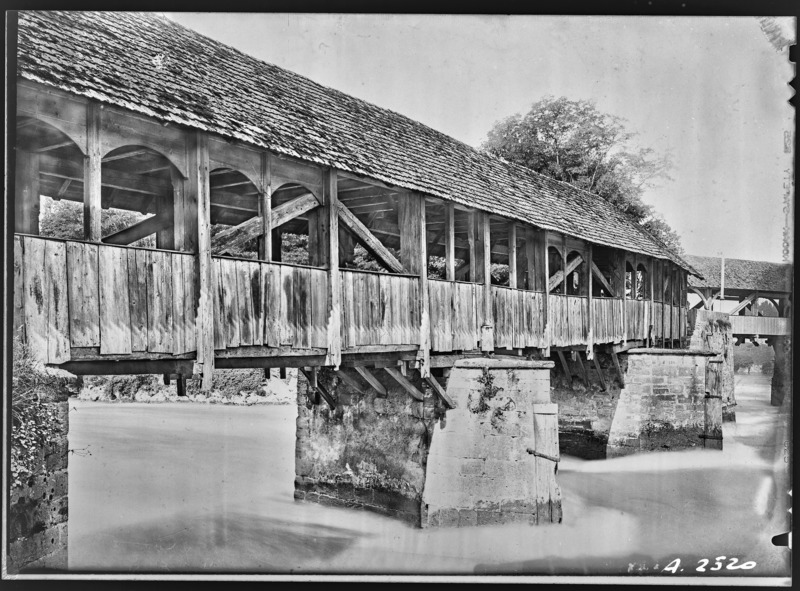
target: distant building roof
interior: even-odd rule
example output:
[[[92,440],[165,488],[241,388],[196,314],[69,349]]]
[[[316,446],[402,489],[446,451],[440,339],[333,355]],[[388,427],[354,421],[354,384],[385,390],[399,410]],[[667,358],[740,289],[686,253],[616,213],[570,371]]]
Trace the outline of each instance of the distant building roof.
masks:
[[[739,259],[733,259],[725,258],[725,289],[791,293],[792,289],[792,266],[787,264]],[[720,288],[721,258],[686,255],[685,258],[704,278],[689,277],[689,286],[700,287]]]
[[[280,153],[296,157],[513,218],[589,241],[669,260],[694,273],[689,264],[601,197],[484,153],[406,117],[316,83],[307,78],[259,60],[194,32],[156,13],[20,11],[19,15],[18,72],[21,77],[174,123],[212,132]]]

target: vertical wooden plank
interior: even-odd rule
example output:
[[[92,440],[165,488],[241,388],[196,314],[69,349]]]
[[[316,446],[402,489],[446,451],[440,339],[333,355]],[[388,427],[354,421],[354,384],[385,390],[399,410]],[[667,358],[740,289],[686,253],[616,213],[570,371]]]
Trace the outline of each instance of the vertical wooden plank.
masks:
[[[46,284],[45,253],[45,241],[33,238],[22,237],[22,245],[24,276],[24,312],[27,342],[33,355],[37,357],[42,363],[47,363],[48,347],[48,337],[49,291]]]
[[[212,291],[214,315],[213,319],[214,331],[214,349],[219,350],[225,349],[227,345],[227,334],[225,324],[227,316],[225,307],[224,290],[224,275],[222,269],[222,259],[212,259]]]
[[[131,341],[131,352],[142,352],[147,351],[147,332],[148,328],[147,313],[147,279],[146,262],[143,251],[128,248],[127,252],[128,276],[128,286],[130,309]],[[85,245],[86,247],[95,249],[94,258],[98,257],[96,252],[97,246]]]
[[[494,340],[494,325],[492,311],[491,280],[491,258],[490,254],[491,238],[490,217],[488,213],[481,212],[480,216],[481,222],[483,254],[482,258],[483,266],[483,290],[484,306],[483,323],[481,327],[481,350],[485,352],[493,351],[495,347]]]
[[[100,287],[99,291],[100,305],[100,354],[128,354],[132,353],[131,344],[130,305],[128,294],[128,281],[127,256],[125,249],[106,246],[99,248],[99,271]]]
[[[87,114],[86,118],[87,130],[87,153],[84,159],[84,199],[83,203],[84,219],[84,239],[88,241],[97,242],[101,241],[101,167],[100,122],[101,113],[99,104],[90,100],[87,104]]]
[[[66,247],[63,242],[47,241],[45,245],[47,288],[49,292],[48,297],[48,362],[54,364],[64,363],[70,359],[68,291],[66,261]]]
[[[70,321],[70,342],[73,347],[99,347],[100,343],[99,314],[99,291],[97,246],[69,241],[66,245],[67,251],[68,285],[69,297]]]
[[[347,272],[343,274],[343,280],[345,283],[343,306],[345,306],[348,312],[346,318],[347,346],[355,346],[358,342],[356,312],[357,308],[357,304],[355,300],[354,285],[355,277],[354,273]]]
[[[252,344],[255,346],[262,346],[264,342],[263,338],[265,318],[264,309],[264,302],[263,279],[260,269],[261,265],[257,262],[247,262],[248,278],[248,282],[250,293],[250,299],[253,307],[252,316]]]
[[[328,324],[331,316],[329,286],[329,279],[330,273],[323,271],[312,271],[312,317],[313,329],[311,347],[329,348],[329,339],[333,336],[328,334]],[[337,306],[337,315],[341,315],[341,307]],[[340,340],[341,336],[337,335],[336,340]],[[337,269],[337,276],[340,274]],[[340,301],[339,297],[336,301]]]
[[[236,297],[238,301],[239,317],[239,346],[251,346],[253,342],[254,324],[252,294],[248,262],[244,261],[231,261],[236,277]]]
[[[222,290],[225,313],[224,326],[226,337],[226,346],[229,348],[240,346],[240,316],[238,292],[238,274],[236,271],[236,262],[231,260],[221,259],[222,285]]]
[[[293,268],[293,316],[294,336],[293,347],[298,348],[308,348],[309,344],[309,315],[310,309],[308,305],[309,295],[309,290],[308,270],[301,268]]]
[[[18,236],[14,236],[14,299],[13,322],[13,335],[18,337],[22,342],[26,342],[25,331],[24,282],[24,267],[22,238]]]
[[[262,265],[262,271],[265,276],[265,300],[264,304],[266,311],[266,329],[265,336],[267,346],[274,347],[279,347],[282,341],[282,328],[283,324],[282,315],[282,286],[281,267],[277,265]]]
[[[446,281],[455,281],[455,232],[454,228],[455,222],[455,211],[453,202],[447,202],[444,204],[445,214],[445,265]]]
[[[172,341],[173,319],[172,282],[171,278],[172,272],[171,264],[168,258],[168,253],[152,251],[148,253],[150,259],[147,279],[148,285],[148,348],[149,352],[172,353]],[[103,339],[101,327],[101,341]],[[101,250],[101,263],[102,261],[102,248]],[[101,266],[101,277],[103,272]]]
[[[471,211],[468,215],[468,230],[467,235],[469,250],[469,281],[475,283],[479,281],[478,275],[479,269],[483,267],[478,259],[480,247],[476,233],[477,217],[477,212]]]
[[[258,203],[258,212],[261,219],[262,229],[262,233],[258,240],[258,251],[259,259],[266,261],[271,261],[273,244],[272,237],[271,205],[272,194],[271,171],[271,155],[267,152],[262,152],[261,157],[261,187],[259,188]]]
[[[281,320],[281,334],[280,345],[290,346],[294,345],[295,338],[294,315],[293,284],[293,271],[292,267],[284,266],[280,266],[281,290],[281,310],[280,314]]]
[[[184,290],[183,312],[184,320],[184,347],[182,353],[192,352],[197,350],[196,337],[196,303],[195,294],[196,276],[193,256],[181,255],[182,266],[185,289]],[[215,306],[214,310],[215,312],[219,309]],[[213,286],[212,281],[212,291],[214,291]]]
[[[183,268],[181,259],[181,255],[173,253],[167,253],[167,263],[171,265],[172,299],[173,322],[172,325],[172,348],[174,353],[182,353],[185,349],[185,333],[186,327],[184,317],[185,283],[183,275]]]

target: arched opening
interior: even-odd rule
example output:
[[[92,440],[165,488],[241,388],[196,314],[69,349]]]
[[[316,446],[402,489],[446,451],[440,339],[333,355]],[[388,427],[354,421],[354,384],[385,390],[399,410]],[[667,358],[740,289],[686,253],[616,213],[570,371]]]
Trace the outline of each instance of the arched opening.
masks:
[[[644,264],[641,263],[637,265],[636,272],[636,300],[650,300],[650,284],[647,269]]]
[[[15,213],[15,232],[67,239],[83,239],[83,153],[77,144],[62,131],[38,119],[29,117],[17,117]]]
[[[626,261],[625,268],[625,294],[628,299],[635,299],[636,287],[636,278],[632,264],[628,261]]]
[[[183,180],[172,163],[162,154],[150,148],[134,145],[129,145],[114,149],[103,156],[101,167],[101,240],[106,243],[165,249],[192,250],[193,237],[183,235],[194,225],[182,216],[176,219],[176,200],[181,200],[183,193]]]
[[[548,262],[550,279],[561,271],[563,274],[563,258],[559,249],[554,246],[548,246]],[[564,281],[560,281],[550,292],[556,294],[564,294]]]
[[[327,222],[310,189],[300,183],[286,183],[273,191],[271,204],[274,212],[282,206],[296,200],[306,199],[311,209],[281,224],[273,213],[272,239],[272,261],[319,267],[326,267],[328,263],[327,246],[324,238],[327,234],[325,229]]]
[[[218,168],[210,171],[209,175],[210,187],[210,212],[212,253],[242,258],[259,259],[259,248],[262,238],[249,238],[242,241],[241,234],[232,229],[259,215],[259,190],[242,172],[227,168]]]
[[[571,267],[573,262],[579,257],[583,259],[569,274],[567,278],[566,285],[567,295],[580,296],[587,295],[587,284],[585,276],[586,270],[586,266],[585,259],[581,253],[577,251],[571,251],[568,255],[568,268]]]

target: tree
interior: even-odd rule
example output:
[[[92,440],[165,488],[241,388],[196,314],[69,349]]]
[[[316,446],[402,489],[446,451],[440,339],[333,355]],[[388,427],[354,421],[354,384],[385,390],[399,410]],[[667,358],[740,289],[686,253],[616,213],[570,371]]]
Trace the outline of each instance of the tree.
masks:
[[[547,96],[533,104],[526,115],[513,115],[495,123],[481,147],[484,151],[530,168],[537,172],[599,195],[630,216],[649,232],[673,249],[682,252],[678,235],[642,198],[647,189],[654,187],[658,180],[669,180],[670,160],[668,156],[659,156],[651,149],[631,145],[636,133],[626,131],[624,119],[598,111],[592,102]]]

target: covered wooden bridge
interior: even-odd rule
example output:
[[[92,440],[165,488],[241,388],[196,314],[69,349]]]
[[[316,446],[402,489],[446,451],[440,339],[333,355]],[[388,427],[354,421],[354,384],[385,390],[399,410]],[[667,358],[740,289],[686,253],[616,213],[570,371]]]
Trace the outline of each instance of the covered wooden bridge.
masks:
[[[489,353],[542,358],[570,349],[591,359],[597,346],[616,352],[634,346],[678,347],[687,330],[687,276],[697,271],[614,207],[596,196],[483,153],[398,114],[377,107],[231,49],[154,14],[20,12],[16,86],[15,155],[10,153],[14,202],[14,325],[47,363],[77,374],[158,373],[202,377],[202,388],[210,388],[213,368],[354,366],[372,384],[369,367],[396,367],[412,361],[424,377],[462,357]],[[65,236],[40,225],[42,196],[82,206],[82,235]],[[129,227],[108,229],[117,209],[140,214]]]

